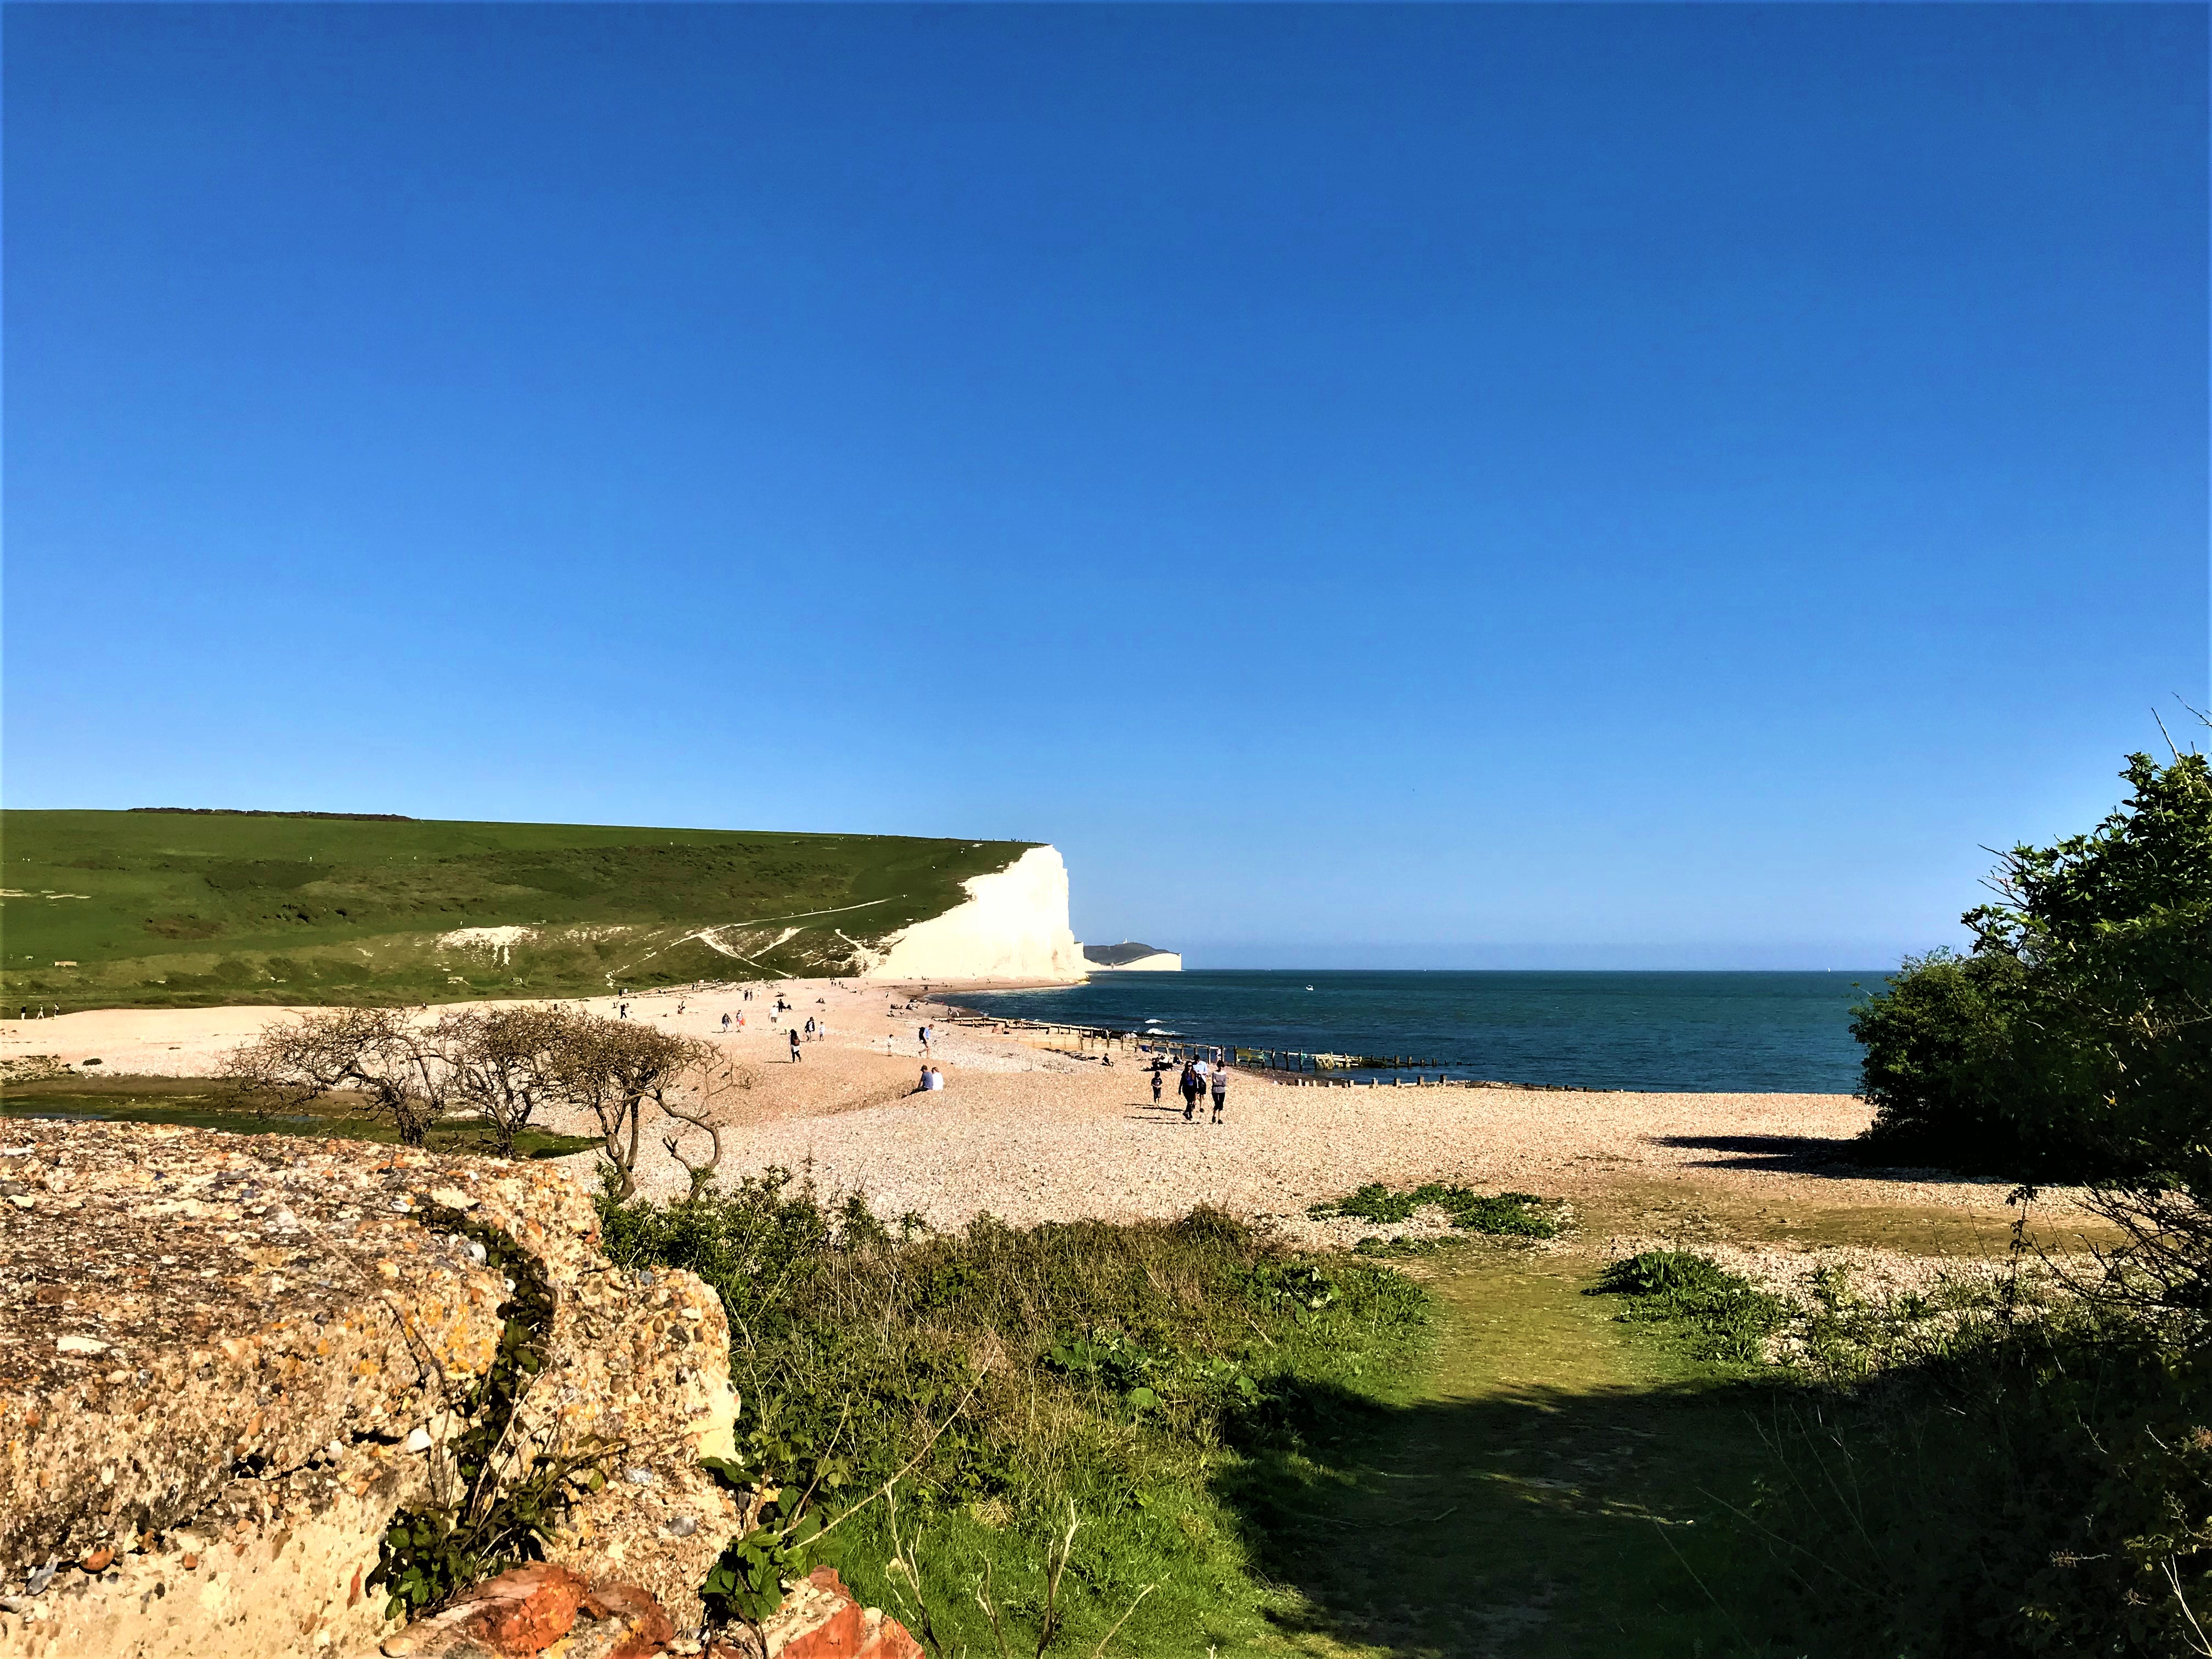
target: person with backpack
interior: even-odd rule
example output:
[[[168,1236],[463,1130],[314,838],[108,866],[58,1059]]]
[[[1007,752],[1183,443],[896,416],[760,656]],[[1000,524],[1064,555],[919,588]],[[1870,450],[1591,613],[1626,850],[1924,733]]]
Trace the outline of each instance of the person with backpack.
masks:
[[[1194,1115],[1196,1102],[1202,1086],[1194,1070],[1187,1061],[1181,1078],[1180,1090],[1183,1098],[1183,1117],[1186,1121],[1191,1121]]]

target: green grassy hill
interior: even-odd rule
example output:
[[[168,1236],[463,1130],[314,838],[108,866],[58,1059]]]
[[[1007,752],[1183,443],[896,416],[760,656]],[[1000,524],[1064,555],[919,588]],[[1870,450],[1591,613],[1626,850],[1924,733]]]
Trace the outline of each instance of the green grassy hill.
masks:
[[[1007,866],[1032,843],[597,826],[465,823],[293,814],[4,811],[0,819],[0,1000],[89,1006],[441,1000],[501,995],[603,994],[612,987],[850,970],[858,947],[961,902],[963,879]]]

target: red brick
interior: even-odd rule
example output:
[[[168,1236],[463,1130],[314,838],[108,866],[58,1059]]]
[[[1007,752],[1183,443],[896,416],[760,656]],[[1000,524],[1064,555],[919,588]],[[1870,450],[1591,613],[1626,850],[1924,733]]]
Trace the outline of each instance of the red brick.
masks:
[[[567,1568],[539,1562],[503,1573],[463,1594],[437,1624],[462,1632],[507,1659],[526,1659],[542,1651],[569,1632],[587,1589],[584,1579]]]

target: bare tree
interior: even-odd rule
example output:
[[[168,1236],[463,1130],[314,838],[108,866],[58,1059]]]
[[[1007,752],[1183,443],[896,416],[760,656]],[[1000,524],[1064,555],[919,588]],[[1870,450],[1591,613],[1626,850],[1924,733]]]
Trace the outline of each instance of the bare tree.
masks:
[[[453,1107],[479,1120],[489,1129],[498,1154],[513,1157],[517,1134],[528,1125],[539,1106],[560,1096],[560,1061],[575,1027],[586,1017],[557,1006],[517,1003],[478,1009],[452,1011],[441,1016],[428,1034],[449,1068],[448,1097]]]
[[[563,1100],[591,1110],[601,1128],[604,1155],[614,1170],[617,1200],[634,1195],[641,1123],[648,1100],[664,1112],[684,1073],[720,1060],[719,1052],[709,1043],[629,1022],[586,1015],[566,1025],[550,1067],[551,1081]]]
[[[756,1069],[741,1062],[732,1061],[712,1049],[653,1097],[663,1116],[676,1127],[665,1128],[661,1141],[671,1158],[686,1169],[691,1196],[696,1196],[711,1182],[723,1152],[719,1128],[733,1097],[752,1089],[759,1079]],[[707,1137],[707,1158],[696,1163],[684,1151],[684,1141],[693,1130]]]
[[[428,1131],[444,1114],[453,1069],[440,1044],[401,1010],[343,1006],[301,1014],[268,1028],[257,1038],[228,1055],[223,1075],[264,1109],[298,1108],[341,1091],[350,1091],[364,1101],[367,1112],[393,1125],[402,1146],[422,1146]]]

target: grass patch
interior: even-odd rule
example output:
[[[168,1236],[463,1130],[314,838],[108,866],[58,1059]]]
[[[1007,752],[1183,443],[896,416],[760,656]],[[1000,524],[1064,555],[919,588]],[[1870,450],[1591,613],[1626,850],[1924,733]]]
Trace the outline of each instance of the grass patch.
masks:
[[[1724,1372],[1662,1351],[1585,1296],[1589,1267],[1572,1255],[1457,1246],[1450,1240],[1425,1284],[1437,1307],[1433,1361],[1395,1379],[1383,1411],[1350,1413],[1296,1446],[1237,1466],[1234,1499],[1263,1577],[1297,1589],[1299,1603],[1273,1613],[1294,1651],[1428,1659],[1431,1656],[1512,1655],[1512,1659],[1688,1659],[1694,1654],[1784,1659],[1826,1650],[1818,1644],[1752,1647],[1737,1626],[1758,1636],[1768,1575],[1763,1555],[1728,1511],[1751,1503],[1765,1454],[1748,1405],[1761,1400]]]
[[[1735,1365],[1757,1364],[1765,1358],[1767,1340],[1783,1328],[1788,1312],[1783,1302],[1704,1256],[1680,1250],[1647,1251],[1610,1266],[1589,1293],[1624,1297],[1626,1306],[1619,1316],[1626,1321],[1671,1323],[1698,1358]]]
[[[981,1588],[1016,1646],[1086,1655],[1125,1614],[1115,1650],[1166,1653],[1267,1645],[1267,1611],[1285,1595],[1257,1577],[1238,1516],[1218,1493],[1224,1472],[1330,1432],[1364,1410],[1426,1335],[1427,1299],[1407,1279],[1376,1263],[1300,1256],[1228,1215],[1202,1210],[1176,1223],[1066,1223],[1015,1230],[986,1217],[948,1237],[881,1223],[857,1200],[826,1205],[805,1181],[776,1170],[691,1202],[604,1206],[605,1247],[622,1266],[684,1266],[716,1287],[732,1319],[733,1377],[744,1400],[733,1480],[815,1494],[824,1516],[841,1515],[906,1468],[891,1505],[877,1498],[777,1571],[830,1561],[866,1601],[890,1608],[935,1652],[1000,1650]],[[1073,1513],[1079,1528],[1056,1593],[1049,1582]]]
[[[1485,1194],[1462,1185],[1430,1182],[1408,1189],[1394,1189],[1381,1183],[1370,1183],[1342,1198],[1310,1206],[1308,1214],[1316,1220],[1350,1217],[1381,1224],[1398,1224],[1412,1219],[1425,1207],[1441,1209],[1455,1229],[1492,1235],[1550,1238],[1559,1232],[1559,1222],[1546,1210],[1547,1201],[1534,1194],[1514,1192]]]

